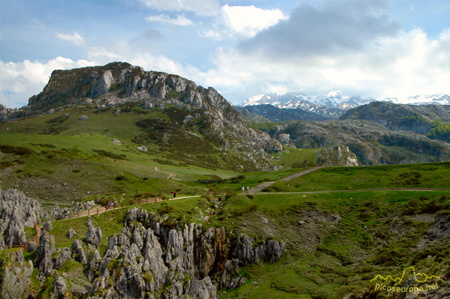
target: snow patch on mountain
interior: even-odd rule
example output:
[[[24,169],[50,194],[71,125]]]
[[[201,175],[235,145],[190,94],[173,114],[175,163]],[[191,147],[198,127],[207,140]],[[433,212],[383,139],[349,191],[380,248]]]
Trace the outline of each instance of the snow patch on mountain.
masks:
[[[446,105],[450,105],[450,95],[445,94],[423,95],[401,98],[393,97],[377,98],[354,96],[344,96],[340,90],[332,90],[324,96],[308,96],[302,93],[287,93],[283,95],[271,94],[262,94],[251,97],[243,101],[243,106],[252,106],[270,104],[278,108],[291,109],[295,109],[299,108],[311,112],[318,114],[325,117],[334,118],[338,118],[346,111],[353,108],[368,104],[375,101],[386,101],[398,104],[427,105],[431,104]]]

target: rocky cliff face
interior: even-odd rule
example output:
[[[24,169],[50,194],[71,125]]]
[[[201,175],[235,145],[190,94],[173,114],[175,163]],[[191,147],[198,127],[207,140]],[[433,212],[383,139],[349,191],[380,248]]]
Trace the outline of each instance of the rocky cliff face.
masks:
[[[343,120],[350,119],[368,120],[378,123],[391,130],[395,130],[410,131],[419,134],[428,134],[431,130],[437,126],[436,121],[443,122],[450,122],[450,106],[446,105],[425,105],[421,106],[405,105],[382,102],[375,102],[352,109],[347,112],[339,118]],[[449,142],[450,139],[445,138],[441,140]]]
[[[193,82],[179,76],[160,72],[146,71],[139,67],[133,66],[127,63],[111,63],[104,66],[83,68],[70,70],[55,70],[43,91],[37,95],[30,98],[28,106],[8,115],[10,119],[41,113],[51,113],[69,105],[81,105],[95,107],[99,110],[130,103],[149,109],[156,108],[169,111],[176,117],[183,117],[171,123],[169,129],[186,131],[193,124],[200,126],[201,134],[213,143],[216,149],[228,151],[233,151],[240,154],[242,159],[248,162],[242,168],[252,165],[260,169],[266,169],[273,168],[269,160],[264,154],[264,150],[272,141],[269,135],[252,129],[247,124],[243,116],[230,105],[215,89],[198,86]],[[137,124],[140,128],[154,131],[155,126],[163,130],[167,124],[158,123],[159,119]],[[184,139],[199,141],[197,133],[185,134]],[[172,132],[161,132],[161,139],[169,140]],[[145,142],[148,136],[142,136],[135,142]]]
[[[324,164],[343,165],[356,165],[354,159],[356,155],[358,165],[398,164],[443,161],[450,160],[450,144],[439,140],[433,140],[423,135],[400,131],[392,131],[381,125],[368,121],[343,120],[339,121],[311,122],[300,121],[292,123],[282,129],[278,134],[289,134],[291,143],[300,148],[324,148],[319,154],[319,163]],[[339,163],[328,163],[334,161]]]
[[[88,259],[84,261],[87,268],[88,276],[94,284],[90,294],[99,298],[142,298],[147,294],[152,294],[154,298],[180,298],[184,296],[190,296],[194,298],[217,298],[217,289],[238,287],[245,282],[245,278],[238,275],[239,266],[265,261],[270,263],[278,260],[285,252],[284,243],[271,240],[264,240],[259,246],[254,246],[251,238],[244,234],[239,235],[233,247],[230,241],[231,232],[226,232],[224,228],[205,228],[201,225],[193,223],[175,228],[164,225],[167,219],[159,217],[144,210],[133,208],[128,212],[122,233],[109,238],[106,251],[102,257],[96,248],[84,249],[83,245],[80,249]]]
[[[17,245],[24,245],[27,241],[25,237],[24,227],[33,227],[35,223],[40,223],[41,205],[36,201],[25,196],[25,194],[18,190],[14,189],[2,190],[0,187],[0,231],[1,235],[0,242],[0,249]]]

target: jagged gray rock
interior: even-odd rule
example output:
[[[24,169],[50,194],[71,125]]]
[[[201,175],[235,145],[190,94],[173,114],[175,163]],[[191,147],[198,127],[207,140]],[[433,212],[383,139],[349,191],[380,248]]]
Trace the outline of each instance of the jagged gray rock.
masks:
[[[53,268],[56,269],[60,269],[66,262],[71,256],[71,251],[69,248],[65,247],[64,248],[60,248],[57,250],[57,254],[55,258],[54,256],[53,263]]]
[[[81,240],[75,240],[73,244],[72,245],[72,250],[76,260],[83,264],[87,264],[87,260],[86,253],[83,247]]]
[[[245,283],[245,277],[240,277],[238,276],[239,272],[239,260],[237,259],[233,259],[231,260],[227,260],[224,267],[224,271],[219,282],[219,288],[222,289],[229,289],[238,288]]]
[[[66,282],[62,276],[58,275],[57,276],[53,282],[54,289],[53,290],[52,299],[60,299],[67,298],[68,294],[67,293],[67,287]]]
[[[95,247],[99,247],[102,237],[102,233],[100,227],[95,228],[92,224],[92,222],[90,217],[89,215],[87,223],[88,229],[86,233],[86,237],[85,239],[88,244],[91,244],[95,246]]]
[[[71,228],[70,228],[66,235],[66,236],[68,239],[72,239],[76,234],[76,232]]]
[[[53,106],[57,105],[61,108],[68,105],[89,105],[100,109],[104,109],[128,103],[140,104],[145,108],[151,109],[157,107],[161,109],[169,109],[173,107],[184,110],[186,114],[178,125],[188,126],[194,118],[202,118],[201,134],[210,140],[216,145],[228,144],[228,147],[223,147],[235,157],[231,161],[238,159],[242,162],[236,162],[235,168],[243,163],[249,168],[270,169],[274,168],[269,159],[260,153],[272,138],[263,133],[254,130],[249,127],[244,117],[229,104],[214,88],[198,86],[193,82],[179,76],[160,72],[145,71],[141,68],[127,63],[115,62],[106,65],[69,70],[54,70],[49,81],[41,93],[30,98],[28,105],[14,112],[6,112],[10,119],[14,119],[44,112]],[[276,151],[280,148],[279,141],[274,141],[272,145],[268,145],[268,149]],[[88,115],[81,115],[79,120],[86,120]]]
[[[17,251],[9,255],[7,259],[11,259],[11,268],[6,265],[2,274],[2,282],[0,286],[0,298],[7,299],[11,299],[22,298],[33,272],[34,267],[31,261],[25,262],[22,251]]]
[[[24,245],[26,242],[24,231],[24,227],[33,227],[35,223],[40,223],[41,205],[35,200],[26,197],[24,193],[15,189],[2,190],[0,187],[0,249],[3,249],[5,246],[10,247],[14,245]]]
[[[226,236],[225,228],[205,228],[199,224],[192,223],[183,227],[170,227],[163,224],[165,219],[138,208],[133,208],[128,211],[125,221],[125,225],[120,234],[110,237],[105,255],[101,258],[97,250],[91,251],[88,262],[88,277],[93,283],[91,294],[101,292],[109,297],[140,298],[145,294],[160,293],[164,288],[164,295],[160,298],[177,298],[188,296],[195,298],[217,298],[217,289],[211,280],[210,275],[220,275],[218,288],[236,288],[245,283],[245,277],[239,277],[239,264],[244,265],[258,261],[258,251],[253,249],[252,241],[246,234],[240,234],[234,250],[225,251],[225,247],[230,242]],[[264,241],[258,248],[262,253],[260,258],[270,263],[278,260],[284,252],[284,243],[273,240]],[[233,257],[233,252],[238,255]]]
[[[50,220],[46,220],[43,224],[42,228],[44,228],[42,229],[48,232],[51,231],[52,227],[51,223],[53,222]]]
[[[39,239],[39,245],[36,252],[36,257],[34,261],[34,266],[39,269],[39,273],[42,275],[49,275],[50,271],[53,269],[53,265],[52,256],[55,251],[55,242],[54,237],[47,232],[43,231]]]
[[[38,245],[37,244],[37,243],[33,241],[29,241],[28,244],[27,248],[27,252],[32,252],[36,250],[37,250]]]

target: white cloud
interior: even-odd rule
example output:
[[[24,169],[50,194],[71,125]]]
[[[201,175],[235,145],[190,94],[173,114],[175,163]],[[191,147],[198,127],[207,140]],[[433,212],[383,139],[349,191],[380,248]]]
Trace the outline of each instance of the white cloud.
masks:
[[[403,97],[421,94],[450,93],[450,34],[450,29],[444,30],[436,39],[430,39],[424,31],[418,29],[407,32],[400,32],[397,36],[380,38],[359,51],[326,56],[322,54],[316,56],[294,57],[289,61],[272,59],[261,53],[243,53],[233,48],[221,48],[216,51],[214,60],[216,67],[201,74],[201,81],[222,91],[226,98],[235,103],[239,103],[246,98],[257,94],[270,92],[281,93],[292,91],[301,91],[309,95],[324,95],[332,89],[342,90],[343,94],[379,97]]]
[[[170,18],[172,17],[163,14],[159,15],[148,16],[145,21],[154,22],[158,22],[171,24],[175,25],[184,26],[193,25],[193,22],[189,19],[184,16],[180,15],[179,15],[175,18]]]
[[[256,6],[232,6],[224,5],[222,8],[222,16],[223,20],[227,26],[229,28],[234,32],[246,37],[253,37],[259,32],[267,28],[276,24],[282,20],[286,20],[289,18],[283,14],[281,10],[277,9],[271,9],[267,10],[255,7]]]
[[[43,88],[48,81],[52,71],[56,69],[68,69],[95,65],[95,63],[87,60],[80,60],[74,61],[68,58],[58,57],[44,63],[25,60],[22,62],[6,62],[0,61],[0,103],[1,103],[9,108],[16,108],[27,104],[29,97],[42,91]]]
[[[220,0],[163,0],[165,1],[157,0],[140,0],[144,5],[152,9],[160,11],[187,11],[192,12],[198,15],[205,16],[213,15],[217,14],[220,10]]]
[[[222,37],[220,33],[214,30],[210,30],[212,29],[208,30],[207,30],[201,33],[202,36],[212,40],[221,41],[222,39]]]
[[[85,43],[85,41],[83,37],[77,32],[72,32],[74,33],[70,34],[57,33],[57,37],[62,40],[67,41],[75,45],[79,46],[83,46]]]

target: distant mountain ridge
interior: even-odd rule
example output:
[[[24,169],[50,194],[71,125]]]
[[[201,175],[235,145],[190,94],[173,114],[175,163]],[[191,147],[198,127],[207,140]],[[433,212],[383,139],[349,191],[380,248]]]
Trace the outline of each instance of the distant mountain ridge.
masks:
[[[269,104],[282,109],[302,109],[308,112],[316,114],[326,118],[338,118],[350,109],[378,101],[385,102],[391,102],[395,104],[428,105],[450,105],[450,95],[446,94],[425,95],[419,95],[406,98],[398,98],[394,97],[378,98],[354,96],[347,96],[343,95],[338,91],[332,91],[323,96],[308,96],[302,93],[295,92],[287,93],[283,95],[271,94],[262,94],[253,96],[243,101],[243,107],[252,106],[265,105]]]
[[[274,122],[283,121],[287,121],[295,119],[309,120],[314,121],[320,121],[330,119],[314,113],[298,108],[288,109],[284,109],[268,104],[261,105],[240,107],[235,107],[238,111],[244,114],[244,116],[248,114],[255,115],[259,115],[266,119]]]

